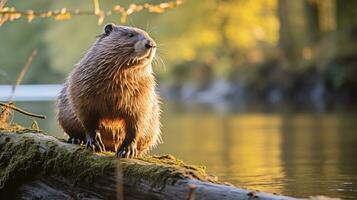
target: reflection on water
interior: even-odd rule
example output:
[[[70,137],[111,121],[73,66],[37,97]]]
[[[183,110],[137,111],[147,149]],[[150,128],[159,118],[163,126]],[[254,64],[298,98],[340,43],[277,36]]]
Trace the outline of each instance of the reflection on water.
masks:
[[[357,119],[355,114],[320,114],[306,113],[302,114],[286,113],[248,113],[220,115],[212,112],[188,111],[181,110],[177,111],[176,106],[165,104],[162,121],[163,125],[163,134],[164,144],[159,145],[152,153],[161,154],[169,153],[174,155],[188,163],[207,166],[208,171],[218,176],[220,180],[230,182],[238,186],[300,197],[322,194],[330,196],[353,199],[357,199],[357,132]],[[64,136],[55,120],[53,102],[39,103],[16,103],[21,107],[33,112],[47,114],[48,118],[43,121],[39,121],[40,126],[46,131],[57,136]],[[18,116],[14,120],[19,120],[28,125],[32,122]]]

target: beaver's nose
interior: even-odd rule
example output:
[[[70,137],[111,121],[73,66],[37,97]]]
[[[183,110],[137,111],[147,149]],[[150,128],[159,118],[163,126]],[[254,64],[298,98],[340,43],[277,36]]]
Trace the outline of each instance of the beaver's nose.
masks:
[[[154,42],[150,40],[146,40],[145,45],[145,47],[148,49],[156,47],[155,46]]]

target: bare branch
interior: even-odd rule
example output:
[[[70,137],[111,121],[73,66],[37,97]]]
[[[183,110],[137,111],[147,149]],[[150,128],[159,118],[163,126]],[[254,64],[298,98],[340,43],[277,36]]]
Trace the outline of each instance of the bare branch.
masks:
[[[23,78],[32,62],[34,57],[37,55],[37,50],[35,49],[27,60],[27,61],[23,68],[22,69],[20,74],[17,79],[15,83],[12,87],[12,91],[8,101],[10,102],[8,103],[12,102],[12,99],[15,92],[16,87],[20,84]]]
[[[7,2],[7,0],[0,0],[0,9],[4,7]]]
[[[44,115],[40,115],[28,112],[21,109],[17,107],[12,104],[8,104],[0,102],[0,106],[2,106],[6,109],[7,108],[9,108],[13,110],[23,114],[29,116],[42,119],[44,119],[47,117]]]
[[[94,7],[94,11],[82,11],[77,9],[73,10],[67,10],[65,7],[60,10],[53,10],[41,12],[36,11],[32,10],[17,10],[13,7],[0,7],[0,26],[6,22],[16,20],[22,17],[26,17],[30,23],[34,18],[52,18],[56,20],[69,20],[72,16],[87,15],[93,15],[98,16],[98,25],[102,24],[106,16],[110,16],[114,14],[117,14],[121,16],[121,22],[124,23],[129,15],[133,14],[133,13],[145,10],[152,13],[163,13],[165,10],[174,8],[182,4],[184,0],[178,0],[156,4],[152,4],[146,3],[141,5],[135,4],[130,4],[127,9],[119,5],[115,5],[112,9],[108,10],[101,10],[99,0],[93,0]]]

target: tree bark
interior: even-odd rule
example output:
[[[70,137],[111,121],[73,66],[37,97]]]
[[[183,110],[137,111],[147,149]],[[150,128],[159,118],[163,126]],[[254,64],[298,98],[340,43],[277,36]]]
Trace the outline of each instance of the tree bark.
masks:
[[[151,156],[135,159],[117,159],[110,153],[101,154],[93,153],[78,145],[65,143],[51,136],[35,133],[0,133],[0,199],[130,199],[203,199],[207,200],[212,199],[252,199],[256,198],[264,200],[291,200],[295,198],[242,189],[226,184],[219,183],[214,177],[207,175],[202,167],[188,165],[170,155],[160,156]]]
[[[305,1],[278,0],[277,14],[279,19],[280,26],[279,33],[279,46],[282,50],[285,57],[290,61],[297,62],[301,59],[302,55],[302,49],[308,45],[309,45],[310,33],[308,21],[308,17],[306,14],[306,5]]]

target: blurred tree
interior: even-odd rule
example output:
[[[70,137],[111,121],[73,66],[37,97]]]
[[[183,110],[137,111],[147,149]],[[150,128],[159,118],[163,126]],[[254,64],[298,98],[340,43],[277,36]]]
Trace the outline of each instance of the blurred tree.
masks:
[[[357,16],[356,12],[357,4],[355,0],[263,0],[207,0],[203,2],[199,1],[187,1],[177,9],[170,10],[160,15],[156,15],[150,12],[138,12],[134,15],[130,16],[124,24],[141,28],[147,30],[159,44],[158,52],[163,58],[166,64],[166,70],[156,70],[160,78],[170,82],[201,85],[208,84],[215,79],[227,79],[238,82],[242,80],[249,82],[251,86],[263,88],[269,83],[289,85],[292,76],[307,76],[311,71],[320,76],[329,70],[333,70],[329,77],[333,82],[342,83],[346,77],[351,80],[354,76],[349,68],[354,65],[354,60],[356,49]],[[54,23],[48,20],[33,20],[31,25],[23,20],[6,24],[0,28],[0,51],[1,55],[0,66],[13,77],[15,77],[29,54],[36,47],[39,51],[39,55],[34,61],[25,82],[40,83],[60,82],[82,56],[95,39],[95,35],[101,33],[101,26],[96,26],[99,16],[92,13],[90,16],[78,16],[59,23]],[[93,12],[93,4],[87,0],[44,2],[40,0],[34,0],[30,2],[16,1],[8,2],[19,10],[26,10],[31,7],[39,10],[53,10],[60,8],[76,8]],[[155,0],[135,0],[135,6],[131,9],[132,1],[121,2],[121,8],[130,13],[146,3],[157,4]],[[116,6],[117,1],[101,1],[100,10],[110,10]],[[105,16],[103,23],[110,22],[120,23],[122,16],[115,14]],[[280,75],[285,73],[291,75],[284,77]],[[326,65],[337,60],[335,64]],[[348,58],[348,64],[343,63]],[[304,77],[298,79],[305,81]],[[6,82],[1,78],[1,83]],[[348,53],[347,57],[341,58]],[[313,70],[308,68],[317,68]]]
[[[337,14],[337,27],[340,33],[341,32],[345,32],[352,31],[353,33],[357,33],[357,13],[356,8],[357,10],[357,1],[355,0],[336,0]]]
[[[319,21],[319,7],[317,1],[307,0],[304,1],[305,5],[305,9],[307,21],[308,37],[308,42],[311,43],[316,43],[319,39],[321,32],[320,34]]]
[[[308,45],[318,33],[318,28],[315,15],[316,13],[314,6],[308,2],[304,0],[291,1],[285,0],[278,0],[278,14],[280,23],[279,40],[279,45],[282,50],[286,58],[291,61],[296,61],[301,59],[302,54],[302,49]],[[308,15],[305,14],[308,13]],[[311,23],[308,22],[311,21]]]

